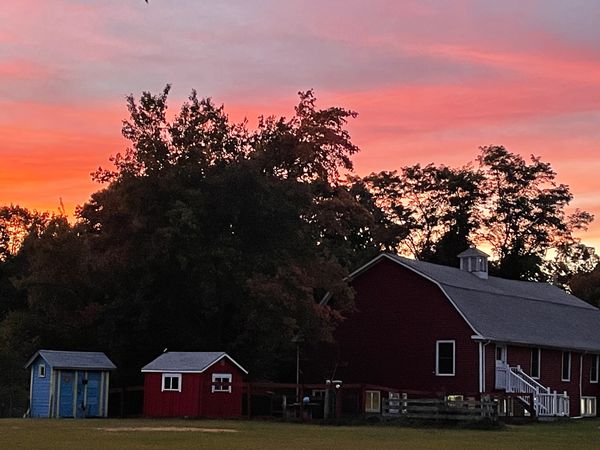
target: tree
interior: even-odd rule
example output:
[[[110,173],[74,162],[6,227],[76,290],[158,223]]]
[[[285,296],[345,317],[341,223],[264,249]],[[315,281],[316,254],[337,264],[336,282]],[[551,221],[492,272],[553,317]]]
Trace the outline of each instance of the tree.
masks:
[[[43,229],[50,219],[50,213],[44,212],[31,211],[17,205],[0,206],[0,261],[6,260],[9,256],[17,254],[20,248],[22,243],[29,234],[33,233],[38,234]]]
[[[600,260],[593,247],[589,247],[579,242],[565,242],[556,249],[554,258],[546,261],[543,271],[549,275],[548,281],[555,285],[568,290],[574,278],[581,279],[585,278],[597,267]]]
[[[589,272],[579,272],[570,278],[568,286],[573,294],[596,307],[600,307],[600,264],[597,264],[593,270]]]
[[[417,259],[451,265],[457,265],[456,255],[470,245],[472,233],[479,223],[477,208],[485,196],[480,189],[482,175],[468,167],[456,169],[430,164],[424,167],[418,164],[404,167],[398,172],[382,172],[378,174],[372,174],[364,180],[377,204],[385,213],[388,220],[396,225],[400,252],[410,254]]]
[[[235,350],[256,376],[274,376],[290,353],[292,336],[300,331],[314,343],[331,338],[331,329],[351,303],[352,293],[342,280],[357,251],[372,254],[378,248],[371,211],[363,207],[340,180],[340,174],[352,168],[350,157],[357,150],[344,126],[356,113],[339,108],[318,109],[312,91],[301,93],[293,118],[260,118],[258,129],[249,133],[244,123],[231,124],[222,106],[217,108],[210,99],[199,99],[194,91],[171,122],[166,119],[168,85],[159,96],[144,92],[138,102],[131,95],[127,100],[130,118],[123,122],[123,134],[131,143],[124,153],[113,157],[113,170],[98,169],[93,178],[108,185],[78,211],[79,227],[91,250],[95,285],[105,296],[99,338],[110,348],[125,377],[137,375],[140,364],[165,348]],[[337,312],[318,304],[319,297],[328,291],[337,292]]]
[[[580,230],[584,230],[593,219],[592,215],[581,210],[568,215],[566,209],[573,197],[567,185],[555,183],[556,174],[548,163],[542,162],[539,157],[531,156],[529,164],[521,156],[509,152],[502,146],[482,147],[478,159],[481,169],[485,175],[485,191],[487,195],[486,214],[483,222],[484,228],[479,235],[490,244],[497,258],[495,269],[498,275],[508,278],[535,280],[544,280],[547,276],[543,271],[544,260],[549,250],[574,241],[573,232]]]

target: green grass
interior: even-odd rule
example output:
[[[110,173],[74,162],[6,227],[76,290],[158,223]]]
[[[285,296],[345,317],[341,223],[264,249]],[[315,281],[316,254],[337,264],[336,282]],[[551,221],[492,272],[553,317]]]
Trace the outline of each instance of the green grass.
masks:
[[[600,448],[600,420],[575,420],[564,422],[511,426],[494,431],[443,428],[414,428],[389,425],[383,426],[327,426],[255,421],[162,420],[112,419],[98,420],[46,419],[0,419],[0,449],[178,449],[360,449],[429,449],[433,448],[482,449],[502,448],[509,449],[531,449]],[[223,429],[237,430],[235,433],[220,432],[131,430],[143,427],[166,428]],[[106,429],[122,429],[116,431]]]

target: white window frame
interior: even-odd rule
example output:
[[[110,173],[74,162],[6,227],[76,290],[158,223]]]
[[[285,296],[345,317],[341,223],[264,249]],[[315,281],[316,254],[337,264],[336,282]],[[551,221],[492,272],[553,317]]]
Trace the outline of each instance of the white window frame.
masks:
[[[561,381],[566,382],[570,382],[571,380],[572,358],[571,352],[569,351],[563,351],[562,353],[561,370]],[[568,378],[564,378],[564,372],[565,372],[564,368],[565,354],[568,354]]]
[[[539,348],[532,348],[531,356],[530,369],[530,374],[531,378],[536,379],[540,379],[541,375],[541,349]],[[533,353],[537,351],[538,368],[537,366],[538,372],[537,376],[533,376]]]
[[[324,399],[325,397],[326,390],[324,389],[313,389],[311,392],[311,397],[315,399]]]
[[[508,357],[507,350],[507,346],[502,344],[496,344],[495,353],[495,359],[496,361],[500,361],[506,364],[508,360],[507,355]],[[498,350],[500,350],[500,359],[498,359]]]
[[[232,388],[231,384],[232,382],[232,373],[212,373],[212,382],[211,391],[212,393],[219,392],[232,393]],[[226,386],[220,385],[215,385],[215,383],[230,383]],[[224,381],[226,379],[229,381]]]
[[[597,412],[597,401],[596,397],[590,396],[582,396],[580,400],[580,415],[585,417],[589,417],[596,416]]]
[[[162,373],[161,390],[163,392],[181,392],[182,388],[182,373]],[[172,382],[171,380],[170,385],[167,389],[166,384],[166,379],[178,379],[178,388],[173,390],[172,386]]]
[[[376,390],[365,390],[365,412],[376,413],[381,413],[381,392]],[[374,407],[375,399],[377,400],[377,408]]]
[[[599,373],[600,367],[600,355],[596,354],[592,354],[591,357],[590,378],[590,383],[594,383],[596,384],[598,383],[598,379],[600,375]],[[592,366],[595,365],[595,369],[596,377],[595,379],[592,379]]]
[[[435,369],[436,376],[455,376],[456,370],[456,347],[455,340],[437,340],[436,343],[436,371]],[[452,373],[440,373],[439,368],[439,354],[440,344],[446,344],[451,342],[452,346]]]
[[[41,378],[45,378],[46,376],[46,367],[44,363],[40,363],[38,367],[38,377]]]

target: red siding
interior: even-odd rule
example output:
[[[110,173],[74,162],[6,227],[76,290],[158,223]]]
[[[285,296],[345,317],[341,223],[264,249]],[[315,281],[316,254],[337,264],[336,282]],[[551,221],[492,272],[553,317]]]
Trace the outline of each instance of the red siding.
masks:
[[[243,373],[233,364],[228,360],[224,359],[212,366],[206,371],[205,382],[202,389],[201,417],[237,417],[241,416],[242,410],[242,389]],[[212,378],[213,373],[232,373],[232,393],[220,392],[211,392]]]
[[[369,383],[409,390],[419,390],[433,392],[453,392],[474,393],[479,391],[478,357],[478,344],[470,338],[474,333],[445,296],[435,284],[396,263],[383,259],[370,269],[353,280],[352,285],[356,292],[356,311],[337,328],[336,337],[339,347],[338,365],[335,377],[347,382]],[[455,376],[436,376],[436,340],[455,340]],[[322,372],[322,378],[331,378],[331,372]]]
[[[554,391],[561,393],[566,391],[570,399],[570,416],[576,416],[580,414],[580,358],[582,354],[578,352],[571,352],[571,368],[570,381],[562,381],[562,350],[542,348],[540,356],[540,383]],[[520,366],[526,373],[530,373],[531,363],[531,353],[532,347],[528,347],[508,345],[507,350],[507,358],[509,366]],[[600,396],[600,391],[597,383],[590,383],[589,379],[591,360],[591,355],[585,354],[583,358],[583,369],[581,373],[581,391],[584,396]],[[495,390],[495,343],[486,345],[486,391],[491,392]]]
[[[227,359],[222,359],[202,374],[188,373],[182,373],[181,392],[161,392],[162,373],[145,373],[144,394],[144,416],[151,417],[241,417],[242,397],[242,389],[243,373]],[[212,373],[232,373],[232,392],[212,392]]]

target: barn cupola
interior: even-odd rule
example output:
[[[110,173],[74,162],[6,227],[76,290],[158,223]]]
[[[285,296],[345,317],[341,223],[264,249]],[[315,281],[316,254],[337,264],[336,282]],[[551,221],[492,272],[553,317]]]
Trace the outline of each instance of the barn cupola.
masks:
[[[471,247],[458,255],[460,262],[460,269],[471,273],[482,279],[488,279],[488,259],[489,255],[484,252],[473,247]]]

